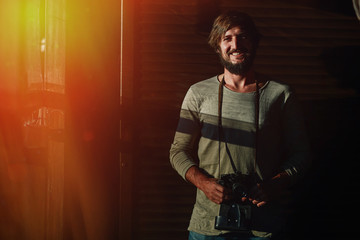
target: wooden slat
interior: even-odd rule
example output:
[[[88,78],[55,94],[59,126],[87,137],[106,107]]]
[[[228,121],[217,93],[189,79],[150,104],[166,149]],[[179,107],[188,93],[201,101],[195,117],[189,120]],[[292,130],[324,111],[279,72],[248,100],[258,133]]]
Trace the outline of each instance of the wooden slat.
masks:
[[[48,109],[47,117],[49,121],[47,126],[51,131],[60,133],[60,137],[55,136],[49,137],[48,148],[48,180],[47,185],[48,189],[47,200],[46,225],[46,239],[50,239],[59,240],[63,239],[64,233],[64,229],[63,225],[64,219],[64,146],[64,140],[63,136],[64,132],[65,110],[63,105],[62,108],[54,109]],[[46,42],[45,73],[44,90],[56,93],[61,96],[64,96],[65,90],[65,4],[65,0],[53,2],[48,2],[46,10]]]

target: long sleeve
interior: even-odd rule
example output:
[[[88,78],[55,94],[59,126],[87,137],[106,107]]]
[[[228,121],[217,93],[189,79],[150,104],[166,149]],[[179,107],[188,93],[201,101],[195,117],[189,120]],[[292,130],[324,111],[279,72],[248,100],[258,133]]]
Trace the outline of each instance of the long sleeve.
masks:
[[[170,153],[170,162],[173,168],[186,180],[185,175],[188,169],[196,164],[197,160],[197,149],[198,141],[200,134],[200,130],[199,109],[198,102],[190,88],[185,97],[181,108],[180,117],[175,135],[174,140],[171,146]]]
[[[283,164],[283,169],[290,175],[296,177],[303,174],[309,167],[311,163],[310,153],[310,149],[305,127],[303,117],[298,103],[292,93],[289,93],[287,98],[283,109],[282,122],[284,136],[285,152],[285,161]]]

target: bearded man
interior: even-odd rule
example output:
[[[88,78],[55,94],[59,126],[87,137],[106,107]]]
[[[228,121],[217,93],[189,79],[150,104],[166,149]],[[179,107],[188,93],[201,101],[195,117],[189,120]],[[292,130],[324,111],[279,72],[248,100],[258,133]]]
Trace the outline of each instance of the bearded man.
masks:
[[[189,226],[189,240],[260,239],[273,239],[281,235],[284,229],[286,216],[286,205],[288,198],[288,188],[301,177],[309,165],[310,160],[309,147],[301,114],[293,93],[288,85],[271,80],[256,73],[252,67],[261,36],[250,16],[244,13],[232,11],[221,15],[215,20],[209,38],[209,43],[218,55],[225,71],[207,80],[201,81],[191,86],[186,95],[182,104],[179,123],[170,152],[170,161],[173,167],[184,179],[197,187],[197,195]]]

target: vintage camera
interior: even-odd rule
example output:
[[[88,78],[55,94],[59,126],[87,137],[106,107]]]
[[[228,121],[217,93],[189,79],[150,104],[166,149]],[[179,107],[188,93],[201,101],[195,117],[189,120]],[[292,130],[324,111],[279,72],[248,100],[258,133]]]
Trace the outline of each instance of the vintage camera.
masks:
[[[230,201],[225,202],[220,205],[219,215],[215,218],[215,229],[221,230],[240,231],[251,231],[251,205],[245,203],[240,200],[244,197],[247,197],[251,188],[256,184],[255,177],[254,175],[245,175],[238,172],[233,174],[226,174],[222,175],[218,183],[223,186],[227,188],[232,190],[232,197]]]

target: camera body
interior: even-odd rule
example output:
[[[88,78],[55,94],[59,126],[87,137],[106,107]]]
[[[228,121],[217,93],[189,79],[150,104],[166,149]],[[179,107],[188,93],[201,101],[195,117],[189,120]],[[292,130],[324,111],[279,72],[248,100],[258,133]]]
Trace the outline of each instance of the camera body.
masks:
[[[251,205],[243,203],[241,199],[248,196],[250,190],[256,183],[256,179],[254,175],[245,175],[238,172],[232,174],[226,174],[222,175],[218,183],[223,186],[227,188],[232,190],[232,197],[230,201],[225,202],[220,205],[219,215],[215,218],[215,229],[221,230],[240,231],[251,231]]]

